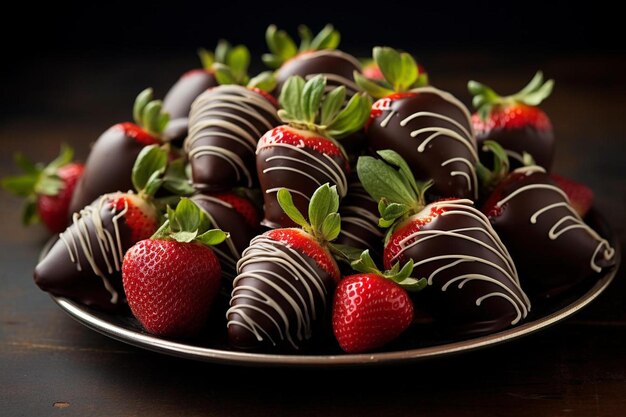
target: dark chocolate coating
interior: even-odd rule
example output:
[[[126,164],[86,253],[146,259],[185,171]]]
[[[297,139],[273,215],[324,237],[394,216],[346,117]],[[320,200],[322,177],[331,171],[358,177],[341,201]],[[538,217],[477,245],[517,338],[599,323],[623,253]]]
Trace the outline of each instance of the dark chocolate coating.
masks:
[[[187,135],[188,129],[188,117],[183,117],[185,118],[170,119],[162,135],[164,141],[173,143],[176,147],[182,147],[183,142]]]
[[[228,342],[235,348],[245,350],[284,352],[299,350],[307,346],[309,340],[319,333],[328,316],[335,284],[333,277],[319,267],[313,259],[294,250],[284,244],[261,235],[254,239],[246,250],[239,266],[239,275],[236,279],[227,316],[228,320]],[[275,308],[265,300],[272,300],[279,308]],[[255,329],[259,336],[255,335]]]
[[[72,262],[68,248],[62,239],[57,240],[49,251],[37,265],[34,272],[34,280],[41,289],[56,296],[66,297],[92,307],[108,311],[119,311],[125,308],[121,274],[121,259],[118,260],[116,271],[115,262],[111,262],[110,273],[103,254],[99,249],[100,245],[92,217],[86,216],[84,224],[88,231],[88,240],[93,248],[94,262],[118,293],[118,303],[111,303],[112,294],[105,288],[102,278],[95,273],[80,246],[79,229],[76,223],[70,225],[63,235],[72,249],[72,237],[76,240],[78,250],[73,252],[74,256],[78,255],[77,263]],[[118,212],[104,202],[99,211],[102,221],[103,229],[115,236],[113,218]],[[134,243],[130,229],[126,224],[123,217],[118,222],[122,253],[126,252]],[[91,205],[97,209],[100,198]],[[109,260],[114,259],[109,250]]]
[[[171,119],[188,118],[193,101],[201,94],[209,88],[217,86],[218,84],[214,74],[202,69],[197,69],[186,73],[170,88],[163,101],[163,110],[169,114]]]
[[[252,238],[256,236],[259,231],[259,227],[254,227],[249,224],[244,217],[233,208],[229,204],[209,195],[198,194],[191,198],[208,216],[214,228],[219,228],[230,234],[229,242],[225,242],[213,247],[222,267],[222,274],[226,279],[222,279],[222,284],[229,294],[232,289],[232,281],[236,275],[236,262],[239,260],[244,249],[247,248]]]
[[[335,243],[343,244],[363,250],[369,249],[371,255],[378,265],[382,254],[384,232],[378,226],[378,204],[370,197],[361,184],[354,173],[350,179],[347,196],[342,201],[340,207],[341,223],[341,231]]]
[[[261,136],[279,123],[275,107],[260,94],[241,86],[226,85],[214,88],[202,94],[193,104],[189,121],[189,134],[185,142],[185,148],[191,164],[193,187],[202,192],[217,192],[231,189],[237,186],[251,187],[256,183],[255,166],[255,153],[256,144]]]
[[[340,197],[344,197],[347,190],[346,172],[347,168],[347,161],[343,156],[337,155],[330,157],[312,149],[290,145],[278,146],[258,147],[256,159],[258,176],[264,200],[264,218],[261,223],[265,226],[272,228],[285,227],[293,227],[297,225],[284,213],[277,200],[277,192],[279,188],[287,188],[291,193],[294,204],[301,213],[307,213],[309,200],[319,186],[328,183],[332,186],[336,185]],[[319,167],[322,171],[312,168],[309,164]],[[340,178],[339,183],[335,182],[334,177]],[[329,157],[335,164],[329,163]]]
[[[437,321],[445,328],[456,336],[467,337],[491,333],[508,328],[518,316],[517,308],[521,311],[520,321],[525,317],[524,310],[528,310],[529,305],[523,291],[515,280],[514,268],[505,248],[492,239],[496,234],[490,226],[486,217],[468,204],[454,200],[450,202],[442,202],[442,207],[450,213],[455,212],[459,213],[439,215],[422,227],[397,259],[403,264],[411,258],[416,263],[412,276],[429,278],[433,274],[431,284],[419,294],[417,300],[427,299],[430,311]],[[502,294],[514,300],[514,303],[501,296],[493,296],[485,299],[477,306],[477,301],[482,297],[492,293]],[[473,279],[462,282],[468,278],[477,278],[482,275],[489,279]],[[476,230],[461,230],[474,227]],[[435,259],[444,256],[448,258]],[[503,272],[507,271],[510,277]]]
[[[104,194],[118,191],[125,192],[133,189],[131,177],[133,166],[138,155],[145,145],[128,136],[122,126],[118,124],[111,127],[100,136],[94,144],[86,161],[84,173],[77,183],[69,208],[70,215],[79,211],[84,207],[92,203],[95,199]]]
[[[301,76],[305,78],[310,75],[324,74],[329,76],[327,81],[327,85],[337,86],[342,85],[346,86],[348,97],[359,90],[354,81],[353,75],[354,71],[361,72],[361,66],[357,59],[347,53],[337,50],[319,50],[321,51],[308,52],[302,53],[284,63],[276,72],[277,86],[274,92],[275,97],[279,96],[283,85],[290,76],[297,75]],[[334,79],[333,75],[344,79]]]
[[[521,128],[502,129],[502,128],[493,129],[487,132],[477,132],[476,137],[478,145],[478,149],[482,149],[482,145],[485,140],[492,140],[498,142],[505,150],[513,152],[521,156],[525,151],[533,157],[535,164],[544,168],[549,172],[551,169],[554,157],[555,147],[554,132],[550,129],[538,129],[532,125],[527,125]],[[491,153],[481,151],[480,156],[481,161],[487,166],[491,166],[493,157]],[[523,166],[523,164],[516,155],[509,154],[509,161],[512,169],[518,168]]]
[[[373,107],[378,109],[379,114],[371,120],[366,132],[369,139],[369,146],[372,152],[380,150],[391,149],[399,153],[406,161],[418,181],[433,180],[434,184],[427,193],[433,198],[440,197],[446,198],[453,197],[476,199],[477,184],[474,167],[477,161],[476,146],[469,113],[463,105],[447,93],[430,87],[415,89],[416,94],[396,99],[380,99]],[[439,118],[429,115],[419,115],[402,126],[401,121],[410,116],[421,112],[438,114]],[[418,152],[418,147],[430,138],[422,152]],[[420,129],[428,129],[412,137],[411,133]],[[439,133],[434,129],[445,129]],[[389,120],[390,112],[394,112]],[[383,125],[387,118],[387,126]]]
[[[555,296],[566,291],[586,278],[598,274],[591,267],[592,261],[602,269],[612,266],[615,260],[614,256],[604,256],[609,244],[603,245],[601,238],[587,226],[582,221],[570,206],[565,196],[559,192],[555,184],[546,173],[538,171],[530,172],[533,168],[522,168],[516,171],[496,189],[491,201],[501,201],[517,190],[521,191],[503,204],[499,213],[495,212],[490,214],[490,221],[508,248],[517,266],[522,286],[529,295],[544,298]],[[532,222],[533,215],[543,208],[549,208],[536,216],[536,223]],[[554,228],[556,234],[562,233],[551,240],[549,231]],[[568,230],[564,231],[568,226],[575,226]],[[559,204],[550,209],[548,206]],[[521,173],[524,169],[529,174]]]

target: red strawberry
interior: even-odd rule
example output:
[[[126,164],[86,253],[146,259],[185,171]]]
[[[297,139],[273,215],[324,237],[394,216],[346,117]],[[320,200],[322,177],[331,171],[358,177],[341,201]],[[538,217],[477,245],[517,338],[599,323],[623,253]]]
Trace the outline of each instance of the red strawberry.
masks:
[[[595,276],[615,264],[615,251],[610,242],[601,236],[585,223],[570,203],[568,196],[553,180],[541,166],[530,166],[516,169],[498,185],[486,202],[483,208],[493,226],[510,252],[517,265],[521,283],[530,295],[543,298],[553,297],[565,292],[584,280]],[[584,197],[583,202],[589,201]]]
[[[554,181],[559,188],[564,191],[568,198],[571,206],[575,209],[579,216],[583,217],[587,214],[593,203],[594,197],[593,191],[584,184],[575,181],[556,174],[550,174],[550,178]]]
[[[107,310],[118,310],[124,306],[121,279],[121,265],[125,252],[137,241],[150,237],[156,230],[158,223],[158,212],[152,201],[152,197],[161,183],[161,177],[165,171],[167,162],[167,151],[153,145],[144,149],[139,155],[133,175],[133,181],[139,190],[139,194],[117,192],[103,195],[73,215],[73,223],[64,232],[59,235],[59,239],[37,265],[34,275],[35,281],[40,288],[57,296],[68,297],[87,305]],[[146,167],[154,171],[147,172]]]
[[[161,111],[162,104],[159,100],[152,101],[152,89],[146,89],[139,94],[135,102],[133,113],[136,123],[120,123],[113,126],[103,133],[94,144],[85,164],[85,173],[78,182],[70,204],[70,213],[76,212],[103,194],[119,191],[124,192],[133,188],[131,173],[133,165],[140,151],[146,146],[160,143],[162,133],[169,121],[169,116]]]
[[[344,150],[336,140],[361,129],[368,116],[371,101],[363,92],[352,96],[349,103],[344,105],[345,97],[345,87],[338,87],[324,96],[326,89],[326,78],[320,75],[305,82],[300,76],[293,76],[287,82],[281,93],[280,101],[283,108],[278,114],[287,125],[277,127],[267,132],[260,140],[257,146],[257,171],[265,203],[265,218],[262,223],[269,227],[286,227],[295,225],[284,213],[277,201],[276,193],[283,186],[293,193],[295,206],[302,211],[306,209],[311,195],[322,184],[327,182],[337,186],[340,197],[345,197],[347,190],[347,175],[349,168],[349,163]]]
[[[259,213],[257,208],[249,199],[232,192],[228,193],[223,193],[213,194],[214,197],[228,204],[238,213],[243,217],[247,224],[254,228],[257,228],[259,224]]]
[[[520,322],[529,312],[530,304],[520,285],[515,266],[507,250],[485,216],[473,206],[470,199],[446,199],[424,206],[424,193],[429,183],[421,184],[416,182],[407,163],[393,150],[377,152],[388,163],[369,157],[361,157],[356,167],[362,185],[377,202],[380,214],[379,225],[392,228],[387,236],[383,255],[386,269],[397,262],[404,263],[414,260],[414,274],[428,279],[428,286],[420,300],[421,305],[429,308],[436,321],[440,321],[451,333],[465,337],[498,331]]]
[[[543,167],[547,170],[551,168],[554,155],[554,136],[551,123],[547,115],[537,107],[552,91],[554,83],[552,79],[543,83],[543,74],[539,71],[526,87],[519,92],[511,96],[501,97],[490,88],[475,81],[469,81],[468,88],[473,97],[473,103],[478,111],[471,117],[479,146],[486,140],[491,140],[500,144],[506,151],[514,168],[526,165],[523,154],[528,153],[533,159],[535,163]],[[490,156],[487,152],[481,155],[482,162],[488,165]]]
[[[16,155],[16,161],[25,172],[25,175],[3,178],[2,187],[13,194],[28,198],[23,216],[23,222],[28,225],[38,220],[42,221],[51,233],[58,233],[64,230],[67,225],[69,215],[68,210],[73,193],[77,182],[82,175],[85,167],[79,163],[72,163],[73,149],[63,145],[60,155],[48,165],[33,164],[21,155]]]
[[[289,228],[272,230],[254,238],[238,263],[238,274],[234,281],[230,304],[231,308],[227,311],[229,343],[236,348],[250,350],[290,350],[299,349],[320,330],[333,291],[340,278],[339,269],[329,250],[329,242],[335,239],[340,231],[340,218],[338,214],[339,197],[335,188],[325,184],[317,189],[310,200],[308,221],[294,205],[290,192],[282,188],[278,193],[278,201],[289,217],[303,229]]]
[[[220,285],[221,270],[217,257],[208,246],[220,243],[229,236],[219,229],[209,230],[201,211],[191,200],[183,198],[175,210],[168,210],[168,220],[151,239],[142,240],[129,249],[124,258],[122,267],[123,285],[131,311],[147,331],[159,336],[185,338],[196,337],[206,322]]]
[[[390,149],[400,154],[407,162],[413,175],[420,181],[433,180],[433,185],[429,190],[429,199],[452,197],[467,198],[474,200],[478,198],[478,180],[475,166],[478,161],[478,154],[471,124],[471,116],[465,105],[449,93],[427,85],[427,77],[419,73],[419,67],[411,55],[397,51],[388,47],[374,47],[373,52],[374,59],[384,75],[384,80],[370,79],[355,73],[355,80],[362,89],[378,100],[373,104],[366,128],[369,150],[374,151]]]
[[[413,262],[409,261],[401,271],[397,263],[393,270],[386,273],[380,272],[366,250],[358,261],[352,263],[353,268],[361,272],[344,278],[337,287],[334,298],[332,323],[335,336],[341,348],[347,353],[361,353],[379,348],[394,340],[407,329],[414,319],[414,311],[413,304],[405,288],[415,291],[421,290],[427,285],[425,279],[417,280],[409,277],[413,269]]]
[[[301,41],[299,48],[291,37],[284,30],[278,30],[275,25],[270,25],[266,32],[266,40],[270,53],[262,55],[264,63],[269,67],[276,70],[277,84],[275,94],[280,94],[289,77],[296,75],[308,79],[318,74],[322,74],[327,77],[330,85],[346,87],[350,95],[357,93],[359,89],[353,80],[353,71],[361,72],[360,62],[353,56],[336,49],[339,44],[340,38],[339,32],[334,29],[332,25],[327,25],[314,37],[309,28],[303,25],[298,28]]]

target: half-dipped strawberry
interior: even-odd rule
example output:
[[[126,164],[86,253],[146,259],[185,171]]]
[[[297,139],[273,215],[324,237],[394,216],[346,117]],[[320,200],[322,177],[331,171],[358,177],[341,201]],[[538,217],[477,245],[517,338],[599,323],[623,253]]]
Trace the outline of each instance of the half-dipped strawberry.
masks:
[[[62,146],[60,155],[46,166],[31,163],[22,154],[17,154],[15,158],[16,162],[24,171],[23,175],[2,178],[2,187],[10,193],[27,198],[22,217],[24,225],[29,225],[41,220],[51,233],[58,233],[64,231],[67,225],[69,215],[68,211],[71,199],[77,182],[84,172],[84,164],[72,162],[73,150],[66,146]]]
[[[495,332],[517,324],[527,316],[530,304],[520,285],[515,266],[507,250],[485,216],[474,207],[471,200],[454,198],[440,200],[424,206],[424,192],[429,183],[421,184],[416,182],[406,162],[395,151],[388,150],[377,152],[387,163],[371,157],[360,157],[357,167],[358,175],[364,187],[379,203],[380,226],[390,227],[386,240],[384,252],[384,266],[388,269],[397,262],[403,263],[414,260],[414,276],[426,277],[429,285],[419,296],[419,300],[427,305],[436,321],[452,333],[463,337]]]
[[[278,193],[279,202],[289,217],[302,228],[285,228],[272,230],[254,238],[238,263],[238,274],[233,283],[234,287],[230,302],[230,308],[227,313],[229,342],[234,347],[247,350],[285,351],[300,349],[319,331],[330,306],[333,291],[340,278],[339,269],[329,250],[330,244],[340,232],[339,199],[336,189],[325,184],[314,193],[308,209],[308,221],[294,205],[290,192],[282,188]]]
[[[67,297],[87,305],[106,310],[118,310],[124,307],[124,300],[121,282],[121,265],[126,250],[139,240],[146,239],[154,233],[158,225],[158,212],[151,199],[160,184],[160,176],[165,172],[167,161],[167,152],[155,145],[143,149],[138,157],[133,174],[133,181],[136,185],[139,194],[118,192],[106,194],[97,198],[93,203],[73,214],[71,225],[65,230],[35,268],[34,277],[36,284],[43,290],[57,296]]]
[[[135,160],[145,146],[161,143],[161,135],[169,120],[169,115],[161,112],[162,104],[157,100],[152,101],[152,89],[146,89],[138,95],[134,105],[133,112],[135,123],[120,123],[113,126],[103,133],[94,144],[85,163],[85,172],[78,182],[70,204],[70,213],[77,212],[103,194],[119,191],[124,192],[133,188],[131,173]]]
[[[566,291],[587,278],[593,277],[615,264],[615,251],[609,242],[585,223],[571,204],[565,192],[559,188],[542,167],[536,166],[517,168],[499,184],[485,204],[483,210],[509,250],[517,265],[521,283],[529,295],[544,298],[553,297]]]
[[[412,323],[414,316],[413,304],[406,290],[418,291],[426,286],[426,279],[416,279],[409,277],[413,271],[413,261],[409,260],[401,270],[398,263],[390,271],[380,272],[366,249],[358,260],[352,262],[351,266],[359,273],[345,277],[339,284],[335,292],[333,305],[332,320],[333,331],[340,346],[346,353],[360,353],[380,348],[398,338]]]
[[[434,198],[458,197],[476,200],[478,196],[478,184],[475,166],[478,161],[478,155],[469,112],[465,106],[451,94],[433,87],[423,85],[424,79],[420,77],[415,60],[408,53],[401,53],[389,47],[376,47],[373,51],[373,58],[385,77],[383,81],[369,80],[355,72],[355,79],[361,88],[378,100],[373,104],[366,130],[371,151],[390,149],[399,153],[407,162],[414,176],[420,181],[433,180],[433,185],[429,190],[429,197]]]
[[[294,224],[280,207],[276,195],[280,188],[287,188],[294,196],[295,206],[301,211],[305,211],[313,192],[322,184],[329,183],[336,186],[340,197],[345,197],[347,190],[347,174],[350,167],[345,152],[337,140],[360,129],[368,116],[371,100],[363,93],[357,93],[345,104],[345,87],[341,86],[326,94],[326,78],[319,75],[306,82],[300,76],[293,76],[286,83],[280,97],[281,109],[277,114],[286,124],[270,130],[259,140],[256,152],[257,171],[265,203],[265,217],[262,223],[269,227],[288,227]]]
[[[219,261],[210,246],[222,243],[229,235],[218,229],[209,229],[210,223],[199,208],[189,199],[183,197],[174,211],[168,207],[168,219],[151,238],[139,241],[126,252],[122,264],[123,285],[131,311],[147,331],[161,337],[190,338],[198,335],[206,323],[212,306],[220,288],[221,272]]]
[[[279,96],[288,78],[295,75],[308,79],[316,75],[321,74],[327,78],[329,86],[345,86],[350,96],[360,91],[358,86],[353,82],[353,71],[361,72],[361,63],[353,56],[336,49],[340,41],[340,33],[331,25],[327,25],[314,37],[309,28],[301,24],[298,29],[301,40],[299,48],[291,37],[284,30],[278,30],[275,25],[270,25],[266,32],[266,40],[270,53],[262,55],[263,60],[267,66],[275,70],[277,83],[275,95]]]
[[[485,140],[491,140],[500,144],[508,154],[512,167],[516,168],[527,165],[524,160],[524,153],[530,154],[537,165],[544,167],[548,172],[551,168],[555,149],[554,135],[551,123],[547,115],[537,106],[551,94],[554,84],[553,80],[543,81],[543,73],[539,71],[525,88],[512,96],[501,97],[489,87],[475,81],[468,81],[468,88],[473,97],[473,104],[478,111],[472,115],[472,121],[479,147]],[[489,153],[482,153],[481,159],[484,163],[489,164]]]
[[[228,193],[206,194],[197,194],[190,198],[204,213],[214,227],[229,233],[230,238],[213,248],[220,262],[224,278],[222,282],[224,290],[229,293],[232,289],[232,281],[236,275],[236,265],[243,251],[249,244],[250,240],[259,233],[260,226],[258,209],[248,198],[233,192]]]

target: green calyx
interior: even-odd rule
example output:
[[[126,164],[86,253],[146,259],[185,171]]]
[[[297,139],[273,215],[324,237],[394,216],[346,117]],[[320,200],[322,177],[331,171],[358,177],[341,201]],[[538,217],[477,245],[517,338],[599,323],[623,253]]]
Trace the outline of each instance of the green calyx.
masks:
[[[189,198],[183,198],[177,203],[175,210],[167,206],[167,219],[155,233],[151,238],[154,239],[171,239],[183,243],[189,243],[194,242],[209,246],[218,245],[228,238],[229,234],[219,229],[212,229],[211,224],[204,212]]]
[[[22,222],[26,225],[35,224],[39,219],[37,212],[37,196],[45,195],[48,196],[57,196],[64,186],[63,180],[59,177],[58,172],[59,168],[71,163],[74,155],[73,149],[67,145],[63,144],[60,151],[59,156],[47,165],[39,163],[33,163],[26,158],[23,154],[17,153],[14,157],[16,165],[24,172],[22,175],[4,177],[1,182],[2,188],[12,194],[22,197],[26,197],[26,201],[22,216]]]
[[[216,46],[215,51],[210,51],[204,48],[199,48],[197,52],[203,67],[206,71],[213,72],[213,65],[216,63],[227,64],[227,58],[229,53],[233,48],[231,44],[226,40],[222,39],[218,41]],[[237,48],[241,47],[243,45],[238,45]]]
[[[390,227],[402,220],[422,210],[426,204],[425,199],[425,191],[432,186],[433,181],[421,182],[416,181],[408,165],[398,153],[392,150],[377,151],[382,160],[367,156],[361,156],[357,162],[357,174],[363,186],[373,199],[378,202],[378,207],[380,215],[379,226],[386,228]]]
[[[135,189],[141,197],[146,198],[153,197],[158,190],[164,183],[163,178],[168,167],[168,145],[164,145],[160,146],[155,144],[143,148],[138,155],[133,166],[131,177],[132,182]]]
[[[510,172],[510,165],[508,156],[500,144],[492,140],[487,140],[483,142],[482,150],[486,152],[491,152],[493,156],[493,169],[484,166],[480,161],[476,165],[476,172],[481,185],[481,189],[489,192],[495,188]]]
[[[284,85],[279,98],[282,109],[277,112],[281,120],[293,127],[318,133],[332,139],[340,139],[362,128],[369,116],[372,103],[371,98],[364,93],[355,93],[345,105],[346,91],[345,86],[340,86],[326,93],[327,78],[321,75],[317,75],[306,82],[301,76],[292,76],[288,78]]]
[[[411,258],[401,269],[399,262],[395,263],[391,269],[383,272],[380,271],[371,257],[368,250],[364,250],[361,254],[359,258],[351,262],[351,267],[358,272],[371,273],[381,276],[394,282],[406,290],[412,292],[416,292],[424,289],[427,285],[427,280],[423,278],[416,279],[411,277],[414,266],[413,260]]]
[[[405,92],[418,87],[424,86],[428,84],[428,78],[426,73],[421,73],[415,59],[409,54],[405,52],[401,52],[389,47],[373,47],[373,60],[380,69],[385,80],[375,80],[366,78],[361,74],[355,71],[354,76],[355,81],[359,87],[375,98],[382,98],[395,93]]]
[[[473,105],[477,110],[481,118],[485,120],[491,111],[493,107],[498,106],[517,103],[523,103],[530,106],[537,106],[552,93],[555,81],[551,79],[544,82],[543,73],[539,70],[529,83],[521,90],[517,93],[509,96],[500,97],[494,90],[487,86],[471,79],[468,83],[468,89],[473,98]]]
[[[160,137],[164,131],[170,119],[169,114],[163,111],[163,104],[161,100],[153,100],[153,88],[147,88],[137,95],[133,108],[133,117],[137,125],[141,127],[150,134],[155,137]]]
[[[279,30],[275,25],[271,25],[267,28],[265,36],[268,48],[270,52],[262,56],[263,62],[269,67],[273,69],[277,69],[287,61],[302,52],[329,49],[336,49],[340,42],[340,34],[332,25],[328,24],[314,37],[309,27],[302,25],[298,26],[298,31],[301,41],[299,48],[293,39],[288,33],[283,30]]]
[[[330,187],[328,182],[318,188],[314,193],[310,201],[308,209],[308,221],[304,216],[294,205],[291,194],[287,189],[281,188],[277,194],[277,199],[279,204],[287,216],[307,233],[314,237],[320,244],[325,245],[337,238],[341,229],[341,220],[338,212],[339,206],[339,196],[335,186]]]

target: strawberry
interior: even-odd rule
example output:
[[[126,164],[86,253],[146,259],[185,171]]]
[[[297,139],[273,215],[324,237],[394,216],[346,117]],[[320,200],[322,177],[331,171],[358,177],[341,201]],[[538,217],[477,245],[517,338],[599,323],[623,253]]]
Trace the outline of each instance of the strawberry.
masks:
[[[161,143],[162,139],[162,133],[169,121],[169,115],[161,112],[162,104],[159,100],[152,101],[152,89],[146,89],[139,94],[135,102],[133,112],[135,123],[119,123],[111,127],[100,136],[94,144],[85,164],[85,172],[78,182],[70,204],[70,214],[76,212],[93,201],[102,194],[119,191],[123,192],[132,189],[131,172],[136,159],[143,148],[150,145]]]
[[[398,337],[407,329],[414,319],[414,307],[406,289],[417,292],[427,286],[425,278],[418,280],[409,277],[413,269],[413,263],[411,259],[400,271],[399,264],[394,265],[393,269],[385,273],[378,270],[367,249],[357,261],[352,262],[352,267],[360,273],[346,277],[339,283],[334,296],[332,319],[333,331],[340,346],[346,353],[360,353],[370,351],[384,346]]]
[[[260,226],[258,209],[249,199],[233,192],[216,194],[197,194],[190,198],[206,215],[214,227],[224,230],[230,234],[230,238],[213,248],[220,262],[224,278],[222,282],[224,291],[229,294],[232,290],[232,281],[236,275],[236,263],[241,258],[241,254],[248,245],[251,239],[259,233]]]
[[[256,185],[257,180],[254,174],[254,154],[257,142],[264,132],[278,124],[275,99],[266,92],[274,88],[275,80],[271,72],[264,72],[251,79],[247,73],[250,57],[247,47],[237,46],[226,57],[227,64],[214,63],[213,67],[219,86],[205,91],[193,102],[189,117],[189,134],[184,143],[184,147],[191,165],[191,174],[193,187],[200,192],[207,193],[223,192],[239,186],[252,187]]]
[[[305,210],[311,195],[322,184],[326,182],[337,186],[340,197],[345,197],[347,190],[347,174],[350,167],[345,152],[337,140],[361,129],[368,116],[371,100],[363,93],[355,94],[345,106],[345,87],[338,87],[325,95],[326,87],[326,78],[319,75],[306,82],[300,76],[293,76],[286,83],[279,100],[283,108],[277,114],[286,124],[269,130],[259,141],[257,148],[257,171],[265,203],[265,218],[261,223],[269,227],[286,227],[295,225],[278,205],[276,194],[281,187],[289,189],[294,195],[294,203],[299,210]]]
[[[219,289],[221,276],[221,270],[218,259],[209,246],[222,243],[229,235],[218,229],[209,229],[210,224],[199,208],[189,199],[183,197],[174,210],[168,208],[168,219],[150,239],[141,240],[129,249],[124,257],[122,268],[123,285],[131,312],[147,331],[158,336],[177,338],[189,338],[197,336],[206,322]]]
[[[236,266],[238,274],[233,283],[230,308],[227,312],[229,343],[238,349],[253,350],[287,351],[301,348],[315,335],[320,332],[329,303],[329,299],[341,275],[330,250],[335,251],[330,243],[340,233],[339,198],[335,186],[324,185],[315,190],[308,208],[308,221],[295,206],[290,192],[284,188],[279,191],[277,197],[280,205],[295,224],[302,228],[284,228],[272,230],[253,238]]]
[[[564,191],[568,198],[571,205],[580,217],[584,218],[590,209],[593,203],[594,197],[593,191],[584,184],[580,183],[568,178],[566,178],[556,174],[550,174],[550,178],[554,181],[559,188]]]
[[[29,225],[40,219],[51,233],[58,233],[64,230],[67,225],[69,215],[68,211],[71,199],[77,182],[82,175],[85,167],[79,163],[72,163],[73,150],[66,146],[62,146],[60,155],[56,159],[46,166],[31,163],[21,154],[15,155],[16,162],[25,172],[24,175],[2,178],[2,187],[9,192],[27,199],[22,218],[24,224]]]
[[[562,190],[544,168],[537,166],[529,166],[516,169],[500,182],[483,206],[483,212],[487,214],[491,223],[509,250],[517,265],[521,283],[530,295],[537,298],[550,298],[566,292],[585,280],[593,277],[616,264],[615,251],[610,242],[601,236],[583,221],[568,199],[567,193]]]
[[[417,183],[408,165],[399,154],[391,150],[377,152],[384,161],[367,156],[359,158],[357,165],[357,173],[365,189],[377,201],[380,215],[379,226],[390,228],[386,238],[383,256],[385,268],[389,268],[397,262],[404,263],[414,260],[414,275],[426,277],[428,286],[419,300],[446,329],[455,335],[465,337],[498,331],[519,323],[529,313],[530,303],[520,285],[513,260],[484,215],[474,207],[471,200],[454,198],[439,200],[428,205],[424,204],[424,193],[431,183]]]
[[[550,171],[555,151],[554,135],[551,123],[547,115],[537,106],[551,94],[554,84],[553,80],[543,81],[543,75],[540,70],[525,88],[512,96],[502,97],[488,87],[475,81],[468,81],[468,88],[473,97],[473,103],[477,110],[472,116],[472,121],[479,146],[486,140],[491,140],[497,142],[505,149],[511,160],[511,165],[515,168],[525,165],[524,154],[528,154],[533,158],[535,163]],[[487,164],[490,157],[489,153],[483,153],[480,158]]]
[[[331,25],[327,25],[314,37],[309,28],[301,24],[298,29],[301,40],[299,48],[292,38],[284,30],[278,30],[275,25],[271,25],[267,28],[266,35],[267,46],[271,52],[262,56],[264,63],[269,67],[275,70],[277,83],[275,95],[280,95],[283,88],[289,77],[296,75],[309,79],[318,74],[324,75],[332,86],[345,86],[350,96],[360,91],[353,80],[353,71],[361,72],[361,63],[351,55],[336,49],[340,41],[340,33]]]
[[[133,181],[139,193],[119,192],[104,194],[72,216],[73,223],[60,235],[58,240],[36,266],[34,276],[35,281],[41,289],[57,296],[68,297],[87,305],[106,310],[119,310],[124,307],[121,277],[121,265],[125,252],[137,241],[150,237],[157,228],[159,214],[152,197],[162,183],[162,177],[166,170],[168,155],[167,151],[152,144],[141,151],[133,169]]]
[[[374,60],[384,76],[383,80],[368,79],[358,73],[354,74],[355,80],[362,89],[378,100],[373,104],[366,130],[369,150],[374,151],[390,149],[400,154],[407,162],[413,175],[420,181],[433,180],[433,186],[428,190],[430,199],[453,197],[467,198],[475,200],[478,198],[478,181],[475,166],[478,161],[478,154],[471,124],[471,115],[465,106],[451,94],[433,87],[426,86],[427,78],[419,72],[419,66],[410,54],[400,52],[388,47],[374,47],[373,52]]]

